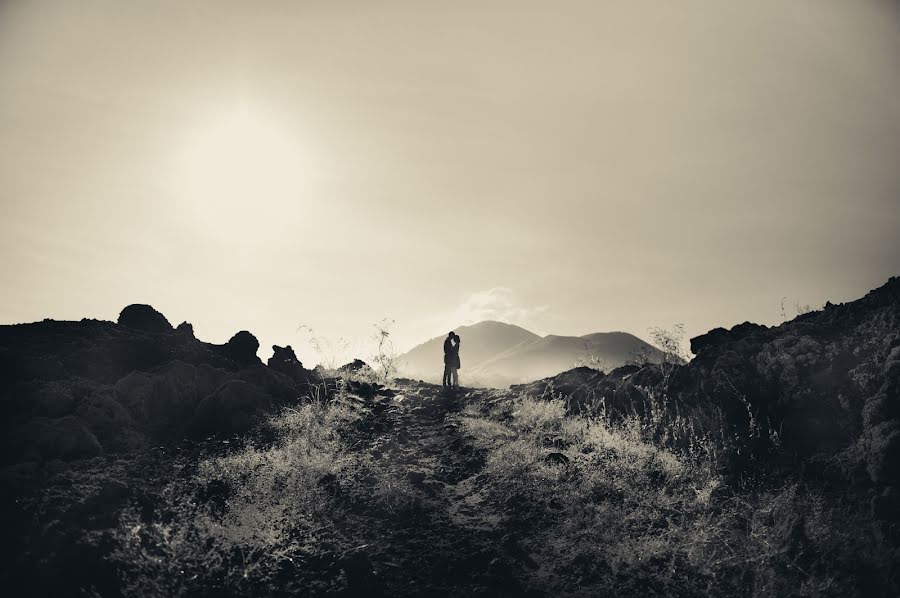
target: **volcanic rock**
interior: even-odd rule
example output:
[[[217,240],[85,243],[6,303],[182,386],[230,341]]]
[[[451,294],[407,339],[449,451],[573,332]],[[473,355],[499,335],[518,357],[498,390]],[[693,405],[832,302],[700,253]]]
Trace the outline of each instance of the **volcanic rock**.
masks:
[[[166,318],[159,312],[149,305],[143,304],[132,304],[124,308],[121,312],[118,318],[118,324],[140,330],[157,333],[163,333],[172,332],[173,328]]]
[[[272,399],[255,386],[242,380],[230,380],[209,396],[203,399],[198,406],[193,421],[193,431],[200,435],[226,435],[246,432],[256,422],[263,411],[271,407]]]
[[[296,382],[306,382],[308,379],[308,373],[304,368],[291,346],[281,347],[277,345],[273,345],[273,354],[269,359],[267,364],[270,369],[277,371],[287,376]]]
[[[34,418],[14,432],[9,441],[9,450],[12,455],[5,455],[6,458],[13,456],[15,461],[47,461],[55,459],[66,461],[97,456],[102,453],[102,448],[96,437],[80,418],[71,415],[54,419],[40,417]]]
[[[239,331],[222,348],[224,354],[240,366],[263,364],[257,355],[257,351],[259,347],[259,343],[255,336],[247,331]]]

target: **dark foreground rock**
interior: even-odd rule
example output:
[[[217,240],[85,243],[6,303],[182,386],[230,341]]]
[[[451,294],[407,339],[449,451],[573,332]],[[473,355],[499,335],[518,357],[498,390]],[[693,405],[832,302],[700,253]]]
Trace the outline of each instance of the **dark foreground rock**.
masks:
[[[629,365],[606,374],[584,367],[514,389],[533,396],[564,396],[571,411],[603,414],[615,418],[635,416],[658,425],[660,432],[677,428],[680,417],[712,435],[730,434],[734,452],[730,474],[739,477],[755,467],[770,468],[773,464],[787,470],[834,478],[836,482],[869,489],[873,496],[895,496],[900,482],[900,278],[894,278],[857,301],[839,305],[827,304],[822,310],[808,313],[774,328],[744,322],[730,330],[718,328],[690,341],[696,357],[686,365],[639,367]],[[900,509],[890,514],[879,506],[879,513],[896,521],[900,516]],[[879,498],[877,504],[890,502]]]
[[[142,483],[145,459],[161,450],[172,450],[208,437],[225,438],[246,432],[270,411],[305,400],[313,374],[305,369],[291,350],[276,348],[275,367],[266,367],[257,356],[258,340],[247,331],[239,332],[222,346],[196,340],[190,323],[173,328],[165,316],[148,305],[131,305],[122,310],[117,322],[90,320],[67,322],[47,320],[30,324],[0,326],[0,410],[0,523],[6,538],[0,553],[0,584],[19,595],[75,595],[93,588],[101,596],[118,587],[120,572],[100,565],[107,556],[104,540],[85,536],[117,525],[119,511],[130,492],[127,484],[106,478],[129,462],[134,483]],[[30,580],[28,587],[8,586],[9,579]]]
[[[128,306],[123,309],[119,316],[118,321],[120,325],[149,332],[164,333],[171,332],[173,328],[164,315],[157,311],[149,305],[141,304],[134,304]]]
[[[278,348],[273,368],[266,367],[257,357],[258,341],[251,333],[242,330],[224,345],[213,345],[197,340],[188,324],[175,329],[162,314],[147,305],[131,305],[122,310],[118,323],[90,320],[75,322],[50,321],[0,327],[0,392],[4,414],[0,428],[3,464],[60,459],[65,461],[144,448],[152,444],[202,435],[224,435],[245,431],[266,411],[305,397],[310,374],[289,350]]]
[[[303,382],[308,378],[309,374],[304,368],[291,346],[282,347],[275,345],[273,347],[273,355],[269,359],[267,363],[270,369],[277,371],[291,378],[296,382]]]

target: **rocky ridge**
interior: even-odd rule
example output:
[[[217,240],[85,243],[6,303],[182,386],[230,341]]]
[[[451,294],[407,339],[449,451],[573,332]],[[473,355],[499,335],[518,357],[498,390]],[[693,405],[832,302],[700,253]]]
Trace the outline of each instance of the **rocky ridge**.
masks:
[[[261,414],[305,396],[312,377],[289,347],[277,347],[267,366],[257,357],[258,341],[250,332],[240,331],[222,346],[196,340],[191,325],[185,322],[174,329],[164,316],[148,305],[131,305],[123,309],[117,323],[87,319],[77,322],[50,321],[0,327],[0,392],[6,413],[0,428],[2,463],[64,461],[144,448],[154,443],[216,435],[228,435],[247,431]]]
[[[684,366],[650,367],[625,366],[606,373],[581,367],[541,381],[512,387],[523,393],[540,397],[563,396],[572,411],[607,414],[617,417],[633,414],[646,418],[653,416],[660,431],[671,430],[679,417],[712,434],[730,433],[734,451],[729,474],[739,476],[756,466],[806,472],[867,489],[879,514],[896,520],[900,514],[898,495],[900,479],[900,278],[895,277],[858,300],[838,305],[826,304],[822,310],[807,313],[773,328],[746,322],[728,330],[717,328],[690,341],[695,358]]]

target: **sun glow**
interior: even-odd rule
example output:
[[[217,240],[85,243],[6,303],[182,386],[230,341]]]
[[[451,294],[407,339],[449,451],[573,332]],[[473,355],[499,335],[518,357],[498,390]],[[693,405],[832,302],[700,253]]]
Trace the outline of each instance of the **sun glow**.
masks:
[[[188,137],[179,163],[181,188],[185,196],[182,200],[186,211],[208,227],[209,232],[229,235],[236,230],[261,227],[271,234],[284,230],[295,221],[304,196],[308,194],[308,161],[300,146],[285,127],[279,126],[262,112],[240,105],[205,119]]]

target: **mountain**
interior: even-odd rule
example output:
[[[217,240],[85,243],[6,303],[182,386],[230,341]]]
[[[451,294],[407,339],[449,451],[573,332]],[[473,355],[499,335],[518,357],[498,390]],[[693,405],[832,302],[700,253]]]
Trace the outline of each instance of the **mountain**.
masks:
[[[622,332],[595,333],[582,336],[549,335],[542,337],[518,326],[494,321],[484,321],[473,325],[460,327],[454,330],[462,339],[461,356],[463,377],[466,385],[501,387],[551,376],[572,368],[579,363],[592,362],[605,369],[612,369],[640,356],[656,363],[662,359],[664,353],[633,335]],[[434,338],[417,346],[399,358],[400,370],[405,376],[435,381],[440,378],[442,372],[444,336]]]
[[[484,321],[470,326],[463,326],[453,329],[462,339],[461,356],[464,368],[468,369],[516,347],[534,342],[542,338],[538,335],[518,326],[495,321]],[[443,366],[443,345],[446,335],[430,339],[399,357],[401,371],[407,376],[425,379],[440,379]]]

